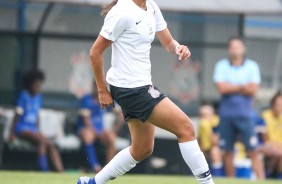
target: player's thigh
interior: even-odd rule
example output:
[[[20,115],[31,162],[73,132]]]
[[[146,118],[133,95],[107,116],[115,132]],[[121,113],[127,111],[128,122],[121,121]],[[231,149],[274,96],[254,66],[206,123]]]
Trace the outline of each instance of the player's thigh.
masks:
[[[132,143],[131,147],[131,151],[136,153],[145,154],[149,152],[152,152],[154,145],[154,141],[155,127],[151,124],[147,122],[143,123],[143,122],[137,119],[129,119],[128,122],[128,124],[131,136]]]
[[[233,120],[235,119],[232,117],[221,117],[220,120],[219,126],[220,142],[219,140],[220,147],[223,151],[228,152],[232,151],[233,149],[236,138],[236,134],[237,134],[236,130],[233,124],[234,124]]]
[[[234,124],[236,127],[246,148],[249,152],[253,151],[257,148],[258,144],[258,141],[257,136],[255,132],[255,126],[253,120],[252,122],[252,118],[244,117],[240,117],[242,118],[237,118],[235,124]]]
[[[282,157],[282,147],[280,147],[275,144],[269,143],[270,142],[263,144],[265,145],[260,145],[259,150],[258,148],[259,152],[260,152],[266,157]]]
[[[41,133],[37,132],[30,131],[24,130],[26,131],[22,131],[19,135],[19,139],[20,138],[27,141],[31,142],[32,144],[39,145],[43,140],[42,141],[42,137]]]
[[[191,121],[187,115],[178,107],[168,98],[165,98],[157,104],[154,108],[149,118],[149,122],[158,127],[166,130],[174,134],[178,137],[180,137],[184,135],[188,135],[192,138],[190,139],[195,139],[194,127],[193,126]]]

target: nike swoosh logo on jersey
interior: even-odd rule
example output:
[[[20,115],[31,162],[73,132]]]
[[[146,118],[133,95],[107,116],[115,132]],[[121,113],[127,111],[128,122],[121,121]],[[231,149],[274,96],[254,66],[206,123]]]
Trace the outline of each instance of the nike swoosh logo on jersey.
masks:
[[[137,25],[142,21],[138,21],[137,23],[136,21],[136,25]]]

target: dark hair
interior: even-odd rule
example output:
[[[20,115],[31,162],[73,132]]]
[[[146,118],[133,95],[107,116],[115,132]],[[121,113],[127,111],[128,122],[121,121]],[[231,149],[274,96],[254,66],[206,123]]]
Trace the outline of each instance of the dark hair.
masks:
[[[229,48],[231,43],[231,42],[235,40],[240,41],[244,44],[245,44],[244,39],[240,36],[232,36],[231,38],[230,36],[227,42]]]
[[[106,16],[109,11],[118,3],[118,0],[113,0],[112,2],[106,5],[102,6],[101,16],[102,14],[102,16]]]
[[[277,98],[282,97],[282,91],[279,91],[271,98],[270,105],[273,106],[275,102],[277,99]]]
[[[40,81],[44,81],[45,77],[43,72],[39,70],[32,70],[27,72],[23,75],[23,77],[22,84],[24,89],[28,90],[29,91],[30,91],[35,81],[39,80]]]

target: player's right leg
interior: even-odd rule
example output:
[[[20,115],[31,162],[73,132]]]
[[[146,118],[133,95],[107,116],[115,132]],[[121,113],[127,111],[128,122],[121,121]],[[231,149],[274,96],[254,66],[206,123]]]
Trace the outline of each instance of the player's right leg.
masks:
[[[104,184],[111,180],[112,180],[124,174],[136,166],[136,164],[151,155],[154,145],[154,135],[155,127],[151,124],[147,122],[143,123],[137,119],[129,119],[128,122],[129,128],[131,135],[132,143],[130,147],[124,149],[117,154],[94,178],[82,177],[78,179],[77,184]]]

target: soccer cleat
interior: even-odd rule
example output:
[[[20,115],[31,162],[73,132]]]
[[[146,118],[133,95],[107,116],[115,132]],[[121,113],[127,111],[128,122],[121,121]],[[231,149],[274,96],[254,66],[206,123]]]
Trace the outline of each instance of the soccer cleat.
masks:
[[[81,177],[77,180],[77,184],[96,184],[95,179],[93,178],[88,177],[84,176],[85,177]]]

